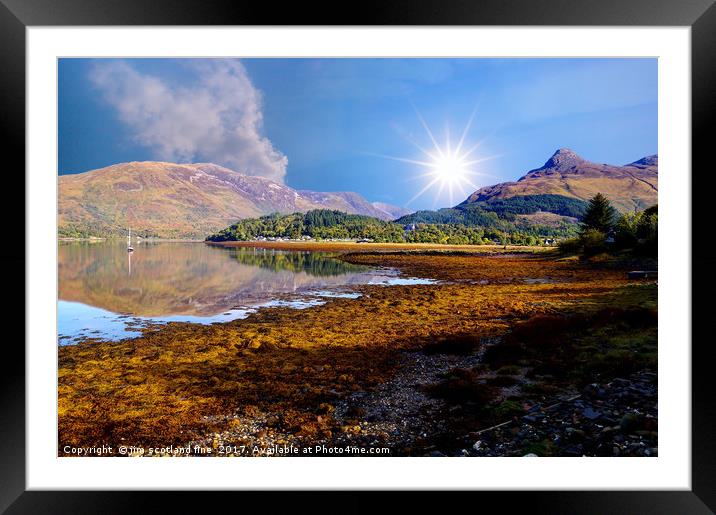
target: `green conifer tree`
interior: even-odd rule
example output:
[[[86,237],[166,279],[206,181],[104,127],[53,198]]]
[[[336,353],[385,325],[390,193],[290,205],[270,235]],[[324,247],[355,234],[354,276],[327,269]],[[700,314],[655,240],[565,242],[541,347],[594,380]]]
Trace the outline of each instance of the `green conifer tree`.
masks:
[[[608,199],[599,192],[589,201],[589,204],[581,221],[581,231],[584,235],[585,231],[596,230],[601,232],[606,235],[613,228],[616,211],[611,205]]]

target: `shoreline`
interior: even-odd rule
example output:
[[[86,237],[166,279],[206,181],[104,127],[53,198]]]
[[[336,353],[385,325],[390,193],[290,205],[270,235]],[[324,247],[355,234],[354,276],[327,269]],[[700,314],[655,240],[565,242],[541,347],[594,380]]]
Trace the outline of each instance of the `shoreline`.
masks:
[[[545,246],[493,245],[456,245],[425,243],[380,243],[374,242],[364,243],[352,242],[300,241],[296,240],[290,241],[233,241],[217,242],[205,241],[206,245],[234,248],[264,248],[282,250],[345,252],[367,253],[379,251],[401,250],[406,251],[447,251],[480,254],[498,253],[503,254],[529,254],[555,252],[558,248]]]
[[[176,322],[152,334],[111,344],[99,342],[60,348],[59,421],[61,445],[79,446],[128,443],[140,446],[197,445],[205,451],[223,446],[254,445],[263,448],[279,445],[371,445],[372,441],[391,448],[391,455],[466,455],[479,455],[472,435],[513,415],[532,416],[527,410],[574,391],[574,381],[566,377],[579,354],[543,367],[545,357],[511,349],[508,336],[528,321],[545,316],[551,325],[528,334],[542,349],[540,335],[558,335],[559,349],[580,340],[563,321],[565,316],[586,317],[590,326],[621,334],[610,325],[637,309],[637,322],[655,308],[657,287],[649,283],[632,284],[619,271],[590,268],[575,262],[560,262],[545,254],[467,253],[379,253],[375,243],[372,252],[356,253],[342,258],[367,264],[399,268],[403,274],[433,278],[445,282],[430,285],[384,286],[364,285],[355,289],[363,294],[358,299],[331,299],[325,304],[300,311],[283,307],[264,309],[242,320],[206,326]],[[520,455],[529,441],[505,447],[505,455]],[[641,341],[651,342],[651,327],[634,326]],[[589,353],[612,367],[608,348]],[[546,447],[545,455],[559,455],[567,447]],[[336,243],[312,243],[311,250],[318,246],[335,250]],[[622,455],[642,451],[621,446]],[[262,242],[285,248],[290,242]],[[401,426],[403,420],[415,420],[414,426]],[[582,346],[589,349],[595,344],[590,339]],[[351,251],[367,244],[350,244]],[[609,316],[594,315],[610,309]],[[242,241],[237,246],[257,246]],[[580,345],[569,352],[583,352]],[[524,281],[545,278],[549,281]]]
[[[58,237],[58,242],[121,242],[125,241],[125,237],[121,236],[114,237],[94,237],[84,238],[62,237]],[[137,244],[148,243],[170,243],[174,242],[185,243],[201,243],[205,241],[201,239],[188,239],[190,238],[182,239],[146,238],[139,239],[135,238]]]

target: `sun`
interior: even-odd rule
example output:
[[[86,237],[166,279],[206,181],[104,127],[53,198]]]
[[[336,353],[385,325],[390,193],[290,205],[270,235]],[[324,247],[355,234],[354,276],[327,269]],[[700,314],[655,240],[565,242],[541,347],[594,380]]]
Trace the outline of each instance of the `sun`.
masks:
[[[467,188],[472,192],[480,188],[475,182],[479,176],[489,176],[491,175],[475,168],[478,164],[499,156],[477,156],[478,147],[484,142],[480,141],[466,149],[466,139],[475,115],[475,110],[471,115],[456,145],[453,147],[448,129],[442,145],[438,143],[433,132],[416,109],[416,113],[420,122],[432,144],[432,148],[427,149],[411,139],[407,140],[412,144],[422,153],[427,160],[402,158],[383,155],[381,157],[387,158],[418,165],[427,169],[423,174],[418,174],[416,178],[427,178],[427,183],[407,202],[406,206],[430,190],[435,190],[433,208],[443,193],[447,192],[451,208],[454,204],[456,192],[464,198],[469,194]]]
[[[470,188],[472,192],[480,188],[474,181],[481,175],[485,176],[490,175],[481,170],[475,170],[476,165],[498,156],[476,156],[481,141],[465,149],[466,139],[475,115],[474,110],[454,148],[450,139],[449,130],[446,130],[445,142],[441,146],[437,141],[432,131],[417,110],[415,111],[433,146],[429,151],[417,144],[411,141],[430,161],[400,159],[428,168],[428,171],[417,177],[428,177],[428,182],[408,201],[408,205],[432,188],[436,189],[433,204],[435,205],[443,192],[447,190],[450,206],[454,205],[456,190],[463,198],[467,196],[466,188]]]
[[[455,184],[459,184],[467,180],[471,172],[465,165],[462,158],[461,160],[459,156],[448,155],[436,158],[432,164],[432,168],[434,169],[434,175],[447,184],[451,183]]]

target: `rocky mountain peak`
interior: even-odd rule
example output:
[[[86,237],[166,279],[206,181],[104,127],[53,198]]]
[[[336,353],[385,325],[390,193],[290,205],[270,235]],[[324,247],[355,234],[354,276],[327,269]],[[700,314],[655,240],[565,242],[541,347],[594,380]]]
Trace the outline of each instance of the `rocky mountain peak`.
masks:
[[[658,154],[653,154],[655,155],[647,156],[632,163],[628,166],[658,166]]]
[[[561,148],[557,150],[545,164],[543,168],[565,169],[573,167],[585,162],[580,156],[571,150],[566,148]]]

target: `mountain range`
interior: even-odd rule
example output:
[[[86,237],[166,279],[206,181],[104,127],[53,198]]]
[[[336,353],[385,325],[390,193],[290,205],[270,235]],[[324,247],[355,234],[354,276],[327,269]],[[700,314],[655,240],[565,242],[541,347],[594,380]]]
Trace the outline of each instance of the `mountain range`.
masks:
[[[401,208],[383,203],[371,203],[356,192],[320,192],[294,189],[282,184],[257,176],[249,176],[212,163],[179,164],[164,162],[128,162],[77,174],[59,176],[58,227],[59,235],[74,236],[125,234],[127,227],[133,228],[136,234],[169,238],[186,237],[203,237],[241,219],[276,213],[285,214],[320,209],[329,209],[370,216],[385,220],[394,219],[410,212]]]
[[[370,202],[356,192],[323,192],[300,190],[260,177],[246,175],[212,163],[179,164],[163,162],[137,162],[123,163],[91,171],[59,177],[58,233],[62,236],[93,236],[123,235],[129,226],[139,235],[170,238],[189,237],[203,238],[240,220],[274,213],[287,214],[322,209],[328,209],[406,223],[460,223],[476,225],[495,222],[488,215],[525,224],[556,226],[576,222],[590,198],[601,191],[621,213],[642,210],[658,202],[658,156],[652,155],[622,166],[597,163],[585,160],[570,149],[558,149],[541,167],[529,171],[517,180],[480,188],[457,206],[436,211],[420,211],[413,214],[402,208],[379,202]]]
[[[620,212],[628,212],[645,209],[657,203],[658,193],[658,158],[656,154],[622,166],[596,163],[585,160],[571,150],[563,148],[556,151],[542,167],[530,171],[515,182],[508,182],[481,188],[470,195],[463,203],[493,202],[497,200],[520,196],[541,195],[557,195],[586,201],[601,191]]]

